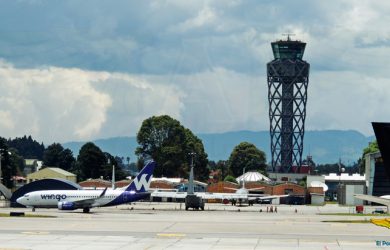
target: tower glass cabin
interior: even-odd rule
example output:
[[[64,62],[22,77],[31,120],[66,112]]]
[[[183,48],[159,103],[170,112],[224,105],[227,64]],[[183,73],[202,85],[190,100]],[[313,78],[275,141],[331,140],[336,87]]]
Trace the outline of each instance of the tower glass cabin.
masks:
[[[272,167],[274,172],[298,172],[302,162],[304,131],[304,126],[306,114],[307,90],[309,79],[309,72],[310,64],[302,60],[306,44],[299,41],[293,41],[288,38],[287,40],[282,40],[271,43],[274,56],[273,60],[267,64],[268,97],[269,103],[270,132],[271,140]]]

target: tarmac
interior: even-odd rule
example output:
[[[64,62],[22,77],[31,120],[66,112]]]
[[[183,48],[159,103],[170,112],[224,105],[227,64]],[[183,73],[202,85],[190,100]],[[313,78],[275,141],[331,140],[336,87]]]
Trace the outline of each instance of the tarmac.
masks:
[[[301,206],[277,205],[277,213],[266,212],[271,205],[256,205],[249,207],[236,207],[220,204],[206,204],[205,211],[184,211],[184,204],[172,203],[158,203],[140,202],[135,204],[123,205],[117,207],[95,208],[88,214],[84,214],[81,210],[69,211],[60,211],[56,209],[38,209],[34,212],[26,208],[0,208],[0,213],[23,212],[27,215],[53,216],[51,217],[0,217],[0,249],[14,250],[19,249],[97,249],[229,249],[390,249],[390,230],[370,223],[341,223],[336,220],[368,220],[377,217],[367,216],[357,216],[353,215],[355,208],[336,205],[314,206]],[[376,208],[366,206],[366,212],[370,212]],[[351,215],[335,215],[335,213],[350,213]]]

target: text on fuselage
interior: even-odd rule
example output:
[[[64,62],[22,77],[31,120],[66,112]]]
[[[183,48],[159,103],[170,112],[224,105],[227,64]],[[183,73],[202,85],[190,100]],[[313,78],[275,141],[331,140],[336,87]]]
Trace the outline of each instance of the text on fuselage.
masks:
[[[47,200],[51,200],[55,199],[59,201],[62,200],[66,199],[68,197],[64,194],[60,195],[61,194],[54,195],[56,194],[45,194],[43,195],[42,193],[41,197],[42,199]]]

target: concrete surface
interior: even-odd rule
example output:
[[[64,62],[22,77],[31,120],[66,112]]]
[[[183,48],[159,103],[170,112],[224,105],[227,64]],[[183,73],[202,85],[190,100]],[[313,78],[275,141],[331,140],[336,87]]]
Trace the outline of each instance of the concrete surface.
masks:
[[[30,214],[56,216],[52,218],[6,217],[0,217],[0,249],[199,249],[350,249],[390,249],[390,230],[370,223],[350,223],[322,222],[334,220],[368,220],[374,217],[362,216],[353,216],[321,215],[317,213],[353,213],[354,207],[341,207],[337,205],[315,206],[289,206],[283,205],[277,206],[279,213],[265,213],[267,205],[256,205],[252,207],[235,207],[219,204],[206,204],[206,211],[184,211],[184,205],[180,211],[180,204],[158,203],[138,203],[114,207],[93,209],[90,214],[83,214],[81,210],[71,211],[59,211],[55,209],[38,209],[33,213],[30,209],[10,208],[1,208],[0,213],[8,213],[12,211]],[[380,244],[389,242],[389,246],[377,246],[377,240]]]

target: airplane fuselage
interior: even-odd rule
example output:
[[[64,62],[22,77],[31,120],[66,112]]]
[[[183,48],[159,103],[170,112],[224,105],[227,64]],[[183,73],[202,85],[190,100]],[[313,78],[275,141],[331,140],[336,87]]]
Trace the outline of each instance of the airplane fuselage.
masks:
[[[94,203],[91,203],[90,207],[113,206],[132,202],[146,197],[150,194],[146,193],[137,193],[133,191],[113,190],[107,190],[103,196],[99,197],[102,194],[103,190],[49,190],[45,191],[39,191],[31,192],[18,199],[18,203],[25,205],[29,207],[42,208],[57,208],[59,205],[59,203],[70,202],[76,204],[80,201],[88,199],[94,199]],[[76,205],[75,209],[84,207]]]

